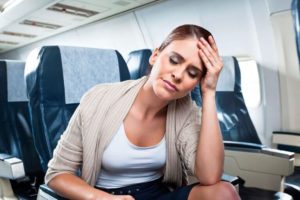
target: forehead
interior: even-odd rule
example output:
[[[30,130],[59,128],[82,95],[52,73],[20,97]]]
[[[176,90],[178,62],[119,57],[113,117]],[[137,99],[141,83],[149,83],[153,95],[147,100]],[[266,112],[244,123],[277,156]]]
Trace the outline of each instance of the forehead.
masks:
[[[199,49],[197,46],[198,39],[190,38],[189,39],[179,40],[175,40],[170,43],[164,50],[168,53],[174,52],[180,54],[185,60],[186,61],[193,65],[197,67],[202,67],[201,60],[198,53]]]

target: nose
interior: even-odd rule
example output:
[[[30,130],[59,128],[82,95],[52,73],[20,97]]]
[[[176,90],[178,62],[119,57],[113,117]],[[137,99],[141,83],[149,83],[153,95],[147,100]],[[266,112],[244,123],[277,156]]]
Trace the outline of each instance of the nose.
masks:
[[[177,68],[173,70],[171,75],[174,80],[174,81],[179,82],[181,82],[183,75],[184,71],[183,67],[177,67]]]

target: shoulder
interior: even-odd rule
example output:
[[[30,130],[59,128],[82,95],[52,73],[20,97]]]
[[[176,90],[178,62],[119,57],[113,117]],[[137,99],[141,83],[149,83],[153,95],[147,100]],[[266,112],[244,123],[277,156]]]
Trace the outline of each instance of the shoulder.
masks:
[[[110,83],[102,83],[94,86],[85,93],[81,99],[80,103],[83,103],[95,100],[100,98],[107,94],[107,93],[120,92],[125,89],[127,88],[137,80],[128,80],[126,81]]]
[[[111,105],[115,102],[120,100],[122,95],[124,94],[125,89],[131,87],[129,86],[135,82],[131,80],[127,81],[118,82],[112,83],[104,83],[96,85],[89,89],[81,98],[79,106],[77,108],[79,114],[80,112],[81,120],[85,122],[86,122],[93,121],[90,119],[93,119],[97,114],[98,113],[106,113],[106,109],[110,108],[110,104]]]
[[[94,86],[85,93],[81,99],[80,104],[80,108],[89,112],[93,111],[94,110],[92,113],[97,109],[95,108],[99,109],[107,107],[113,103],[118,101],[122,101],[124,95],[128,94],[128,91],[134,91],[138,90],[141,85],[146,81],[147,77],[142,77],[142,78],[135,80],[130,80],[119,82],[99,84]]]

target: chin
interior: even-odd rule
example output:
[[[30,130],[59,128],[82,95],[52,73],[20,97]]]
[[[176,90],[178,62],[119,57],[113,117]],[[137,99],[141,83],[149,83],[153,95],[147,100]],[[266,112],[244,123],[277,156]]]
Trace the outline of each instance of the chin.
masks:
[[[169,101],[175,99],[173,98],[169,95],[162,94],[158,94],[155,96],[159,97],[157,98],[163,101]]]
[[[169,101],[174,99],[174,96],[173,95],[169,95],[171,94],[164,91],[156,91],[155,94],[159,100],[165,101]]]
[[[166,90],[163,85],[155,85],[158,87],[154,87],[154,92],[155,94],[158,98],[159,99],[163,101],[170,101],[181,98],[181,96],[177,96],[180,94],[177,92],[175,92],[173,93]]]
[[[181,98],[181,97],[173,95],[170,93],[163,91],[164,92],[159,92],[155,95],[161,100],[166,101],[170,101],[175,100]]]

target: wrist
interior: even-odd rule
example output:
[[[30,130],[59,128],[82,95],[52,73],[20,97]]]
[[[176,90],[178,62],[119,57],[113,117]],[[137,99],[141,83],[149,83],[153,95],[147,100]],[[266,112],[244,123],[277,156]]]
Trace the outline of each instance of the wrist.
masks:
[[[216,94],[216,91],[214,90],[212,91],[207,91],[203,93],[202,94],[202,99],[207,98],[215,98]]]
[[[99,190],[96,189],[95,192],[92,192],[89,197],[88,199],[91,200],[107,200],[111,199],[111,197],[112,195],[103,191]]]

